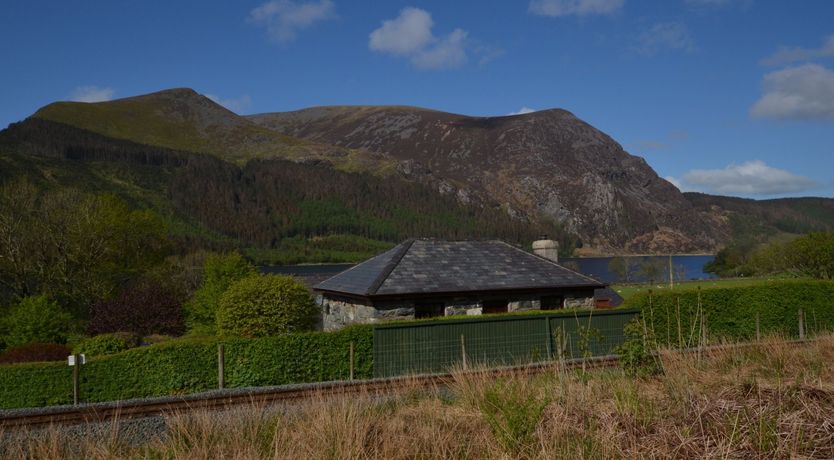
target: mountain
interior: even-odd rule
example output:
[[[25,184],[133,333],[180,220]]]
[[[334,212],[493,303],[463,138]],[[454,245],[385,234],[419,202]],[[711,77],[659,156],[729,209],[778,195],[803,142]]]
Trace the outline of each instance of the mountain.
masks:
[[[560,239],[566,249],[572,248],[575,240],[558,226],[550,223],[532,224],[514,219],[497,207],[461,204],[455,197],[440,194],[428,186],[392,174],[348,173],[321,161],[294,162],[281,158],[255,158],[240,165],[209,154],[170,149],[114,138],[53,121],[31,117],[0,132],[0,193],[13,198],[6,188],[23,179],[43,190],[78,189],[89,193],[117,195],[135,207],[152,209],[168,223],[169,233],[177,248],[184,253],[198,248],[221,249],[241,248],[259,263],[357,262],[412,236],[452,238],[498,238],[527,245],[543,233]]]
[[[730,240],[740,243],[755,243],[783,235],[793,235],[824,231],[834,231],[834,199],[817,197],[791,198],[756,200],[733,197],[719,196],[690,192],[684,194],[696,209],[717,215],[730,224]]]
[[[834,228],[834,199],[747,200],[698,194],[683,194],[656,174],[643,159],[629,154],[613,139],[564,110],[556,109],[515,116],[475,117],[404,106],[318,107],[291,112],[239,116],[190,89],[175,89],[101,103],[58,102],[43,107],[28,118],[0,132],[0,183],[26,177],[47,188],[71,187],[120,195],[136,206],[153,208],[167,219],[178,239],[199,247],[241,247],[280,262],[356,260],[407,237],[432,236],[447,238],[497,237],[524,244],[544,233],[561,240],[566,253],[579,245],[581,254],[622,253],[712,252],[738,238],[758,240],[775,235]]]
[[[564,110],[556,109],[521,115],[496,117],[473,117],[410,107],[314,107],[293,112],[259,114],[247,117],[258,125],[286,135],[347,148],[365,150],[396,159],[400,171],[408,177],[431,184],[441,192],[456,195],[463,201],[496,201],[512,215],[529,221],[554,220],[580,236],[586,245],[603,252],[711,252],[726,239],[728,230],[724,221],[697,209],[672,185],[657,175],[643,159],[629,154],[613,139]]]
[[[33,114],[32,118],[51,121],[72,126],[108,137],[176,150],[211,154],[225,160],[242,164],[253,158],[283,158],[295,161],[325,161],[343,170],[385,169],[391,164],[384,158],[364,151],[352,150],[291,137],[263,127],[234,113],[191,89],[180,88],[166,90],[144,95],[97,103],[58,102],[47,105]]]

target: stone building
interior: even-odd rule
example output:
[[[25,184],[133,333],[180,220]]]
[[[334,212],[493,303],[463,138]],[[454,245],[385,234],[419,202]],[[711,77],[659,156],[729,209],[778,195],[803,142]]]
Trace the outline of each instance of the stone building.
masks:
[[[424,318],[438,316],[510,312],[570,308],[595,308],[594,290],[607,287],[603,283],[568,269],[545,257],[530,253],[501,241],[448,241],[420,239],[409,240],[314,286],[322,313],[324,330],[333,330],[349,324],[374,322],[384,320]],[[552,244],[540,245],[552,249]]]

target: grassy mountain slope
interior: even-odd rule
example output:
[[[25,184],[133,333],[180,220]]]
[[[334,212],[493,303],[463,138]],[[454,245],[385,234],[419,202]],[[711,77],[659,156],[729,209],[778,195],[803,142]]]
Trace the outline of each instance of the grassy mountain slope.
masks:
[[[211,154],[232,162],[242,163],[253,158],[284,158],[294,160],[316,160],[326,161],[343,170],[368,170],[383,172],[391,169],[389,162],[384,158],[361,151],[342,148],[294,138],[260,126],[230,111],[190,89],[172,89],[145,95],[98,103],[58,102],[47,105],[36,112],[32,117],[65,124],[117,139],[133,141],[140,144],[178,150]]]

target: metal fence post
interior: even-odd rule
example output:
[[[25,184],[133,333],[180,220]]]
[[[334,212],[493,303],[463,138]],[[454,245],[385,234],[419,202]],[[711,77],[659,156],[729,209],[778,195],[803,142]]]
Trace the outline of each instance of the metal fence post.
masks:
[[[223,344],[218,344],[218,388],[222,390],[225,386],[225,352]]]

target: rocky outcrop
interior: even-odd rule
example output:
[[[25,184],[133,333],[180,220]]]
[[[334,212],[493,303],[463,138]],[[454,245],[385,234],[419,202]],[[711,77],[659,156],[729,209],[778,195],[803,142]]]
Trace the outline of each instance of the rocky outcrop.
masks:
[[[439,192],[456,195],[463,202],[501,205],[511,216],[529,220],[552,219],[581,237],[586,245],[605,252],[689,252],[712,251],[727,238],[726,223],[707,212],[696,210],[674,186],[658,176],[643,159],[629,154],[613,139],[564,110],[556,109],[515,116],[493,117],[472,117],[410,107],[319,107],[293,112],[264,114],[248,117],[256,124],[292,137],[380,154],[397,161],[399,174],[434,185]]]

